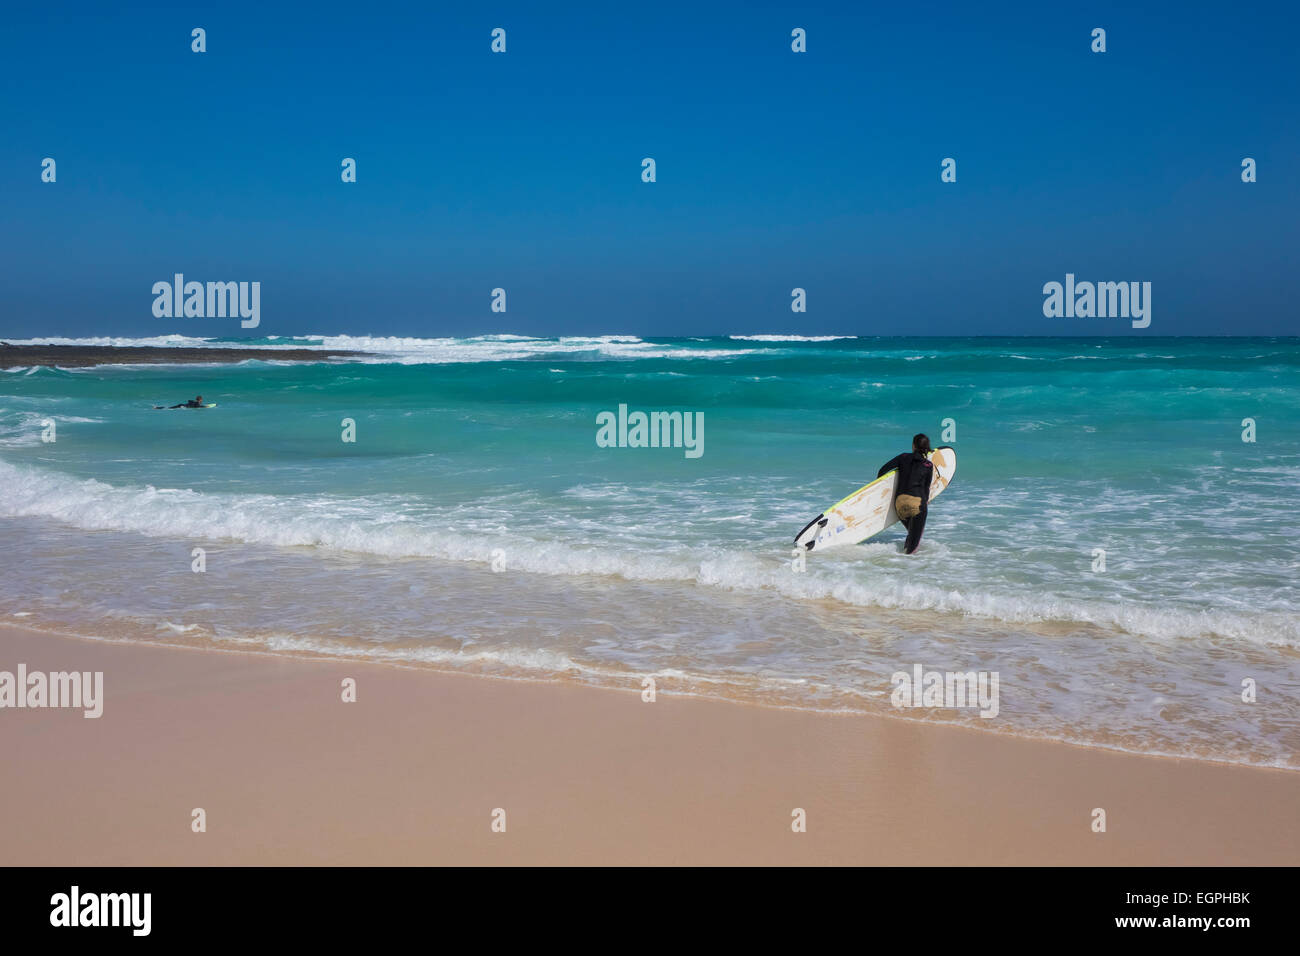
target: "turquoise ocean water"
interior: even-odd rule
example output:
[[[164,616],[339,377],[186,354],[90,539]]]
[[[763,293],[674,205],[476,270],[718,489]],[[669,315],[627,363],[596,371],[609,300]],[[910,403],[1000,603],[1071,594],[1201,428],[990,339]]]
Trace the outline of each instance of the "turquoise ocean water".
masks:
[[[509,677],[573,680],[635,689],[652,673],[662,690],[799,708],[890,713],[890,675],[898,670],[998,671],[1001,711],[989,721],[969,711],[903,711],[903,716],[1136,751],[1300,768],[1300,494],[1300,340],[1236,338],[580,338],[406,339],[328,336],[240,341],[244,344],[357,348],[376,353],[359,361],[3,370],[0,387],[0,619],[86,636],[371,658]],[[791,539],[810,517],[869,479],[919,431],[958,450],[957,478],[932,509],[921,551],[905,557],[898,526],[865,544],[792,563]],[[703,455],[690,459],[681,448],[598,448],[596,416],[624,404],[632,410],[703,412]],[[239,344],[171,336],[84,344]],[[154,411],[201,392],[217,409]],[[191,571],[193,548],[206,549],[206,572]],[[1243,419],[1254,419],[1257,442],[1242,442]],[[341,441],[343,419],[355,421],[356,442]],[[1258,688],[1255,704],[1240,699],[1247,678]],[[56,442],[40,440],[47,420],[56,422]]]

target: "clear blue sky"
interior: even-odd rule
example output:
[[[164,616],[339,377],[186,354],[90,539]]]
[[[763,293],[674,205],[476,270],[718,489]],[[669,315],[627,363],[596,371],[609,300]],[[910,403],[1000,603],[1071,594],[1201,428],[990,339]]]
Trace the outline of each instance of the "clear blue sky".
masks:
[[[9,4],[0,36],[0,336],[242,334],[233,320],[153,318],[151,284],[182,271],[189,279],[262,281],[262,335],[325,332],[428,335],[483,333],[689,335],[776,331],[876,334],[1124,334],[1124,320],[1043,318],[1041,285],[1072,271],[1081,279],[1153,282],[1153,334],[1295,334],[1299,332],[1300,136],[1295,4],[995,4],[532,3],[154,4],[118,14],[115,4]],[[509,313],[489,312],[490,289],[507,288]],[[792,287],[808,289],[808,314],[789,312]],[[341,158],[357,158],[359,182],[340,183]],[[508,53],[489,52],[491,28],[507,29]],[[940,183],[940,160],[957,158],[958,183]],[[809,53],[790,52],[791,28],[807,29]],[[208,53],[190,52],[190,29],[206,28]],[[1090,52],[1091,28],[1107,29],[1108,53]],[[58,183],[39,182],[43,157],[57,159]],[[1241,183],[1240,161],[1257,159],[1259,183]],[[658,160],[658,183],[639,181],[644,156]]]

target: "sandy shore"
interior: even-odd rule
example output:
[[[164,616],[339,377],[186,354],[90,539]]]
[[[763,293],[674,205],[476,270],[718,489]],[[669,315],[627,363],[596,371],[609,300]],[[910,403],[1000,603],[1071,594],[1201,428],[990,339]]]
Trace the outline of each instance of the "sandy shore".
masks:
[[[0,342],[0,368],[35,366],[58,366],[67,368],[114,364],[166,364],[233,363],[256,359],[283,361],[318,362],[330,359],[361,356],[369,353],[343,350],[333,351],[302,349],[178,347],[51,345],[12,345]]]
[[[829,716],[675,697],[666,688],[649,704],[636,692],[492,680],[371,664],[327,662],[79,640],[0,626],[0,671],[103,671],[104,716],[87,720],[79,710],[0,709],[0,750],[6,767],[0,799],[0,864],[1300,864],[1300,773],[1126,755],[901,720]],[[1108,812],[1107,833],[1092,833],[1089,814],[1097,806]],[[356,678],[358,702],[342,703],[340,681]],[[206,810],[207,833],[191,833],[191,811]],[[807,833],[791,832],[791,812],[807,811]],[[491,832],[495,808],[506,810],[506,833]]]

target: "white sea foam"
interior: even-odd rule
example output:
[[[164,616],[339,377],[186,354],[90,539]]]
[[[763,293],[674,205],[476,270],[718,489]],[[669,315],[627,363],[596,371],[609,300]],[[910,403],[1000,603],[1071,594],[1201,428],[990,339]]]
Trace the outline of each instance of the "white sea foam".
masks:
[[[102,423],[103,419],[63,414],[53,411],[12,410],[0,408],[0,447],[22,447],[42,444],[41,433],[47,420],[54,421],[57,428],[70,424],[93,424]]]
[[[647,342],[634,335],[567,336],[549,338],[510,334],[498,334],[461,338],[431,338],[373,335],[307,335],[245,340],[221,340],[172,334],[148,337],[53,337],[8,341],[14,345],[46,345],[185,348],[350,351],[366,353],[349,359],[363,363],[440,364],[513,361],[544,357],[581,357],[611,360],[655,359],[700,359],[723,358],[746,354],[744,349],[686,347],[672,344]],[[836,337],[809,337],[807,341],[821,341]]]
[[[453,338],[425,339],[342,335],[324,337],[320,348],[361,351],[373,353],[358,361],[371,362],[394,362],[402,364],[439,364],[514,361],[543,357],[588,357],[618,360],[645,359],[689,359],[726,357],[743,354],[741,350],[688,348],[646,342],[636,336],[614,335],[584,337],[530,338],[519,336],[485,336],[461,339]]]
[[[1300,618],[1242,610],[1169,608],[1151,604],[1068,598],[1026,588],[965,590],[915,575],[864,573],[860,562],[838,561],[810,562],[809,573],[791,574],[783,547],[766,552],[719,547],[705,551],[680,543],[664,550],[646,550],[633,541],[609,539],[592,544],[513,533],[500,514],[470,534],[447,534],[449,526],[464,526],[461,516],[410,518],[424,512],[419,502],[398,496],[361,500],[313,496],[205,494],[190,490],[114,486],[93,479],[81,480],[35,468],[0,462],[0,516],[50,518],[82,529],[123,531],[158,537],[235,541],[278,547],[312,547],[392,558],[419,558],[491,564],[497,548],[508,551],[510,570],[553,576],[614,576],[634,581],[678,582],[737,591],[762,591],[793,599],[832,600],[852,606],[948,613],[1017,624],[1060,622],[1097,625],[1163,640],[1226,637],[1259,644],[1300,648]],[[598,488],[574,489],[579,497],[596,496]],[[881,558],[888,561],[896,549],[881,545]]]
[[[578,664],[565,655],[542,648],[516,647],[470,651],[425,647],[386,648],[381,645],[360,646],[296,635],[279,633],[253,639],[269,650],[313,653],[339,657],[350,657],[399,663],[443,664],[459,667],[476,664],[499,664],[514,670],[552,674],[569,672],[594,673],[593,669]]]
[[[766,342],[821,342],[843,340],[851,340],[859,337],[848,335],[819,335],[809,336],[790,334],[754,334],[752,335],[731,335],[727,337],[732,340]]]
[[[137,337],[102,336],[92,337],[64,337],[56,336],[25,339],[5,339],[7,343],[14,346],[49,345],[96,347],[212,347],[216,348],[239,347],[238,343],[234,344],[212,341],[211,339],[174,334],[155,336]]]

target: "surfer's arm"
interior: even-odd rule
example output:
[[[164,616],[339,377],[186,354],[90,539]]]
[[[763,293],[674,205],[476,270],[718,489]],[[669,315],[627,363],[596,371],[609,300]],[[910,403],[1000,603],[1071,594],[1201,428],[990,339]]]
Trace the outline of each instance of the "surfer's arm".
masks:
[[[883,465],[879,470],[877,476],[878,478],[886,474],[888,471],[900,468],[905,458],[910,457],[908,454],[901,454]]]

